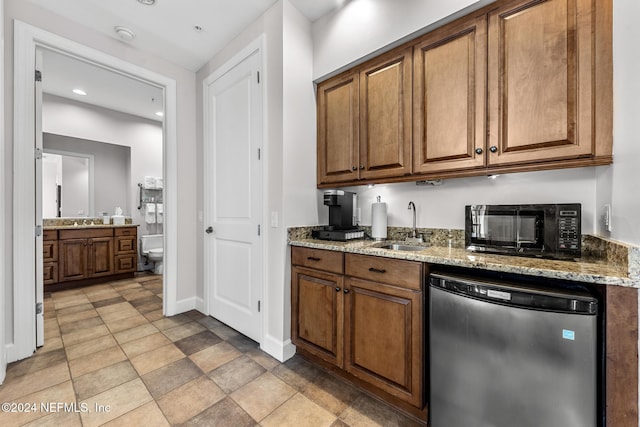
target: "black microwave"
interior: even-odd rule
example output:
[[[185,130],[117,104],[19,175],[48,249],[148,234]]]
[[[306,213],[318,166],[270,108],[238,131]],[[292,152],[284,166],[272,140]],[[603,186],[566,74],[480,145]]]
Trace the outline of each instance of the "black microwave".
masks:
[[[466,248],[471,251],[542,257],[559,259],[578,258],[581,254],[581,204],[531,204],[529,205],[466,205],[465,210],[465,240]]]

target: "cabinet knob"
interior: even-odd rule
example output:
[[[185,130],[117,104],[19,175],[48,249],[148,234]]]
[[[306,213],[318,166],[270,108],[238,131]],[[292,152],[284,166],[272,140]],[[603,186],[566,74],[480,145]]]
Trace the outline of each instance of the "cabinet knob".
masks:
[[[489,148],[490,152],[494,153],[498,151],[497,147],[496,146],[492,146]]]
[[[352,166],[352,171],[356,171],[357,169],[357,167],[356,166]]]
[[[337,287],[335,288],[336,292],[340,292],[341,288],[339,287]]]
[[[347,289],[345,289],[343,290],[344,294],[348,294],[349,292],[349,290]]]
[[[364,165],[360,165],[360,169],[363,170],[365,169],[365,166]]]
[[[481,154],[483,153],[483,149],[481,148],[476,148],[475,150],[476,154],[480,155]]]

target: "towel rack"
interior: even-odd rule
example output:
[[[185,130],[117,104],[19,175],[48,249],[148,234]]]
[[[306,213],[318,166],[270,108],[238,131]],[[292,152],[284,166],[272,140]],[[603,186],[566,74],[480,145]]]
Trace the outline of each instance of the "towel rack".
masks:
[[[138,210],[141,210],[145,203],[163,203],[163,189],[155,189],[145,188],[142,183],[138,183],[139,191],[139,201]]]

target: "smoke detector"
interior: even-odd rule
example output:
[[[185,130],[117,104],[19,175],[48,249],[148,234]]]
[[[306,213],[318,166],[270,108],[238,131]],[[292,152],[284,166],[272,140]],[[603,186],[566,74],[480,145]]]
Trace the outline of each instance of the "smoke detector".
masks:
[[[119,26],[115,26],[114,30],[117,36],[122,40],[127,42],[131,42],[135,37],[135,35],[133,31],[125,27]]]

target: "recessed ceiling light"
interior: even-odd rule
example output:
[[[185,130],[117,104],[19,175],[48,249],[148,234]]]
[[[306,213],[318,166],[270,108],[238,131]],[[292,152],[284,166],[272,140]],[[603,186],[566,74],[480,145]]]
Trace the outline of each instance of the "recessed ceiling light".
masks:
[[[156,0],[136,0],[140,3],[146,5],[154,5],[156,2]]]
[[[86,96],[87,94],[84,90],[80,89],[73,89],[73,93],[74,93],[81,96]]]
[[[133,31],[125,27],[119,26],[113,27],[115,32],[121,40],[128,42],[132,41],[135,37],[135,35]]]
[[[159,111],[154,114],[160,117],[164,117],[162,116],[164,115],[162,111]]]

